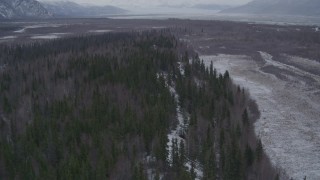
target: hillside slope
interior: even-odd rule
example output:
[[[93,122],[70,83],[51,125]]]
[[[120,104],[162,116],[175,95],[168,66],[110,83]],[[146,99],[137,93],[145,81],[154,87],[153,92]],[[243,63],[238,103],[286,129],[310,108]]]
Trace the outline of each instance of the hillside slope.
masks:
[[[0,0],[0,18],[10,19],[13,18],[44,18],[51,17],[51,15],[38,1],[32,0]]]
[[[290,15],[311,16],[320,16],[320,1],[316,0],[264,0],[266,1],[260,0],[255,0],[243,6],[242,6],[229,9],[221,11],[223,12],[221,13],[229,13],[250,14],[262,14],[283,15]]]
[[[62,2],[42,2],[43,6],[50,12],[55,16],[60,17],[96,17],[113,14],[122,14],[128,11],[125,10],[114,6],[83,6],[79,4],[72,2],[64,1],[60,1]]]

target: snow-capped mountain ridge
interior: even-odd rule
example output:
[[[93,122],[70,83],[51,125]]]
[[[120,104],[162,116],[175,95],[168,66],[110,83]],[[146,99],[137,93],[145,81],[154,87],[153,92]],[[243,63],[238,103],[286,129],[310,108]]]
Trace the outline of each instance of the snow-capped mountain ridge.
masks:
[[[42,5],[50,12],[55,16],[60,17],[96,17],[113,14],[122,14],[128,11],[125,10],[114,6],[101,6],[87,5],[87,6],[68,1],[61,1],[59,2],[42,2]]]
[[[47,18],[52,16],[52,14],[47,11],[38,1],[34,0],[0,0],[0,18],[10,19],[13,18]]]

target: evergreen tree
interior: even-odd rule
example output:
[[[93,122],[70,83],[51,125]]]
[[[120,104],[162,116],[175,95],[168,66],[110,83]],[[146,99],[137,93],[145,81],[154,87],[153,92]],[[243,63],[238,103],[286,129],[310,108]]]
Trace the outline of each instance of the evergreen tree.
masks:
[[[255,153],[256,151],[256,156],[258,161],[260,161],[262,157],[263,148],[261,140],[259,139],[257,143],[256,149]]]

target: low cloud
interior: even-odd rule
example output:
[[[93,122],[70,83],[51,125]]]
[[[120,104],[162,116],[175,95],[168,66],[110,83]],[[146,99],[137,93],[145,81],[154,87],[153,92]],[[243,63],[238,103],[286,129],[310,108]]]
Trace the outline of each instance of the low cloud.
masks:
[[[51,2],[66,1],[70,1],[82,4],[106,5],[129,6],[138,6],[142,7],[155,6],[179,6],[184,5],[189,6],[187,5],[202,4],[218,4],[233,5],[237,5],[244,4],[252,0],[173,0],[123,0],[74,0],[38,0],[40,1]]]

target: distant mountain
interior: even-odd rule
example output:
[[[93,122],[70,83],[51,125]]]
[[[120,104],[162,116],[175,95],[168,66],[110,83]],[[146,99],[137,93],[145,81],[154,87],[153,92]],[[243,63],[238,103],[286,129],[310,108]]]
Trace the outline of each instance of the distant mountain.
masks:
[[[232,8],[225,10],[222,11],[222,13],[229,13],[250,14],[264,14],[285,15],[292,15],[313,16],[320,16],[320,0],[256,0],[252,1],[247,4],[239,7]]]
[[[113,14],[122,14],[128,11],[125,10],[114,6],[83,6],[73,2],[66,1],[62,1],[60,2],[42,2],[43,6],[56,17],[96,17]]]
[[[10,19],[13,18],[44,18],[51,17],[51,15],[38,1],[32,0],[0,0],[0,18]]]
[[[213,10],[223,10],[228,9],[234,7],[234,6],[227,5],[211,4],[198,4],[191,7],[194,8],[198,9]]]

